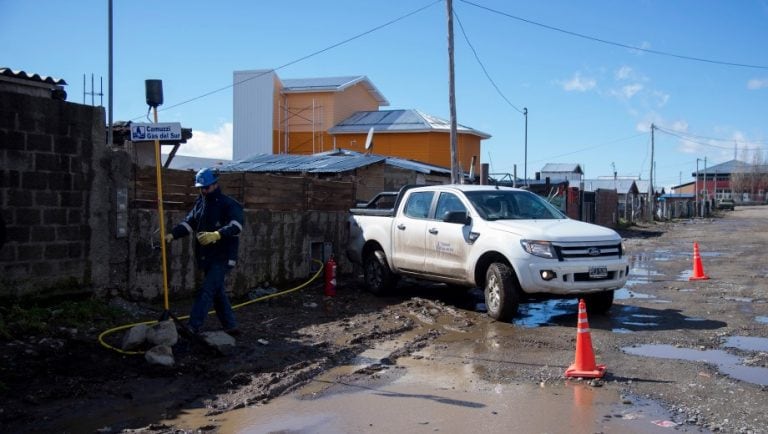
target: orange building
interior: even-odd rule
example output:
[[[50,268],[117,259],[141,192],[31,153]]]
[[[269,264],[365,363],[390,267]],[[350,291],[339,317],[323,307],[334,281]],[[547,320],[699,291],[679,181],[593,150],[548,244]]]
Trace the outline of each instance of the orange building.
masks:
[[[294,79],[281,79],[271,70],[236,71],[234,77],[234,113],[233,160],[241,160],[255,154],[310,154],[337,149],[348,149],[364,153],[368,131],[373,128],[373,149],[367,150],[380,155],[399,157],[450,168],[450,123],[444,120],[415,110],[379,110],[390,104],[366,76],[360,76]],[[489,138],[488,134],[463,126],[457,126],[457,159],[462,170],[468,172],[475,156],[475,172],[479,173],[481,140]]]

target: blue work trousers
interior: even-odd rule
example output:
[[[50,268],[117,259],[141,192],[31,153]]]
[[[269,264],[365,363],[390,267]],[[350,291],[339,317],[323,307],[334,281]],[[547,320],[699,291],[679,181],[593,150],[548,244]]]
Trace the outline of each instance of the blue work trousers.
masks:
[[[214,262],[205,269],[203,282],[197,293],[192,309],[189,320],[189,326],[195,332],[200,332],[209,311],[212,305],[224,330],[230,330],[236,328],[237,324],[233,312],[232,308],[225,291],[225,280],[230,268],[226,263]]]

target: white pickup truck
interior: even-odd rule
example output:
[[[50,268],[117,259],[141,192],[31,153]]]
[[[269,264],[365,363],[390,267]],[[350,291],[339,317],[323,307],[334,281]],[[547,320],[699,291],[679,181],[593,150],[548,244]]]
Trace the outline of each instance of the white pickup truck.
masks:
[[[382,294],[394,288],[401,275],[459,286],[483,288],[488,315],[499,320],[507,320],[516,315],[521,301],[536,295],[561,298],[573,297],[584,298],[590,312],[603,313],[612,306],[614,290],[626,284],[629,268],[621,237],[612,229],[570,219],[540,196],[521,189],[483,185],[435,185],[431,186],[405,186],[399,192],[381,193],[365,205],[350,210],[349,244],[346,252],[350,260],[363,266],[365,284],[372,293]]]

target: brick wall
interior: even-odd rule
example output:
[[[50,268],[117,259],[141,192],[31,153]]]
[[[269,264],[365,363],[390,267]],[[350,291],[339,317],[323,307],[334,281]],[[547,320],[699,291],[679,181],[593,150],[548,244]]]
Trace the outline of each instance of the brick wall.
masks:
[[[93,165],[103,151],[94,147],[94,143],[104,143],[104,118],[103,109],[10,92],[0,92],[0,213],[7,226],[7,242],[0,250],[0,295],[19,295],[36,288],[90,284],[93,280],[91,257],[94,240],[92,235],[93,227],[92,190],[96,177]]]

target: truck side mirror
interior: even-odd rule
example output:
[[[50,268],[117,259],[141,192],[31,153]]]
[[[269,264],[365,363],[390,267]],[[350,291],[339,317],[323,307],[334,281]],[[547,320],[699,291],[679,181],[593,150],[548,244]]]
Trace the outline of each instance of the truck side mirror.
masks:
[[[470,224],[472,220],[466,211],[452,211],[445,213],[443,220],[444,221],[449,223]]]

